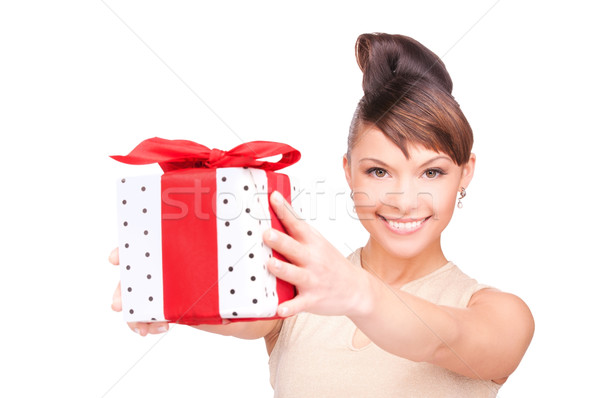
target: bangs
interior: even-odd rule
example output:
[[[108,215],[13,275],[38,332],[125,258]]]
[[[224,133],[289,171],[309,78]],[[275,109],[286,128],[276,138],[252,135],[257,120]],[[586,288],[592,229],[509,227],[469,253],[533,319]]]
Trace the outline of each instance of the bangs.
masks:
[[[364,96],[359,103],[351,125],[351,133],[349,137],[349,150],[354,146],[357,134],[370,126],[375,126],[399,147],[407,158],[411,158],[408,150],[410,146],[420,146],[433,151],[446,154],[459,166],[467,162],[470,156],[473,143],[473,135],[469,124],[456,101],[447,93],[428,83],[423,79],[418,79],[411,81],[404,79],[389,83],[376,92],[372,92]]]

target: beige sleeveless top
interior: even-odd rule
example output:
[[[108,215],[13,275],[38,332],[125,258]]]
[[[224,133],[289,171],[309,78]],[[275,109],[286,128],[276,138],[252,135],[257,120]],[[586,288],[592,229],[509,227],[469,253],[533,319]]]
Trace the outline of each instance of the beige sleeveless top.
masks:
[[[405,397],[458,397],[462,398],[479,397],[496,397],[500,386],[493,382],[468,378],[432,364],[413,362],[382,350],[372,342],[358,350],[351,344],[357,326],[345,316],[323,316],[305,313],[284,319],[280,334],[269,359],[270,379],[275,398],[299,398],[330,397],[334,398]],[[450,262],[430,274],[406,284],[400,289],[437,304],[465,308],[474,292],[486,287],[461,272],[457,266]],[[354,265],[360,267],[360,248],[348,257]]]

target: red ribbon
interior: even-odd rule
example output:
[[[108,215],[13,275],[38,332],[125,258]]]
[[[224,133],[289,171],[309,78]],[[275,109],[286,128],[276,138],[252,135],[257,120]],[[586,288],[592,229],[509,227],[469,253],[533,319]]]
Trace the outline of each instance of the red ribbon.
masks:
[[[170,140],[155,137],[143,141],[126,156],[111,156],[111,158],[123,163],[135,165],[158,163],[165,172],[181,169],[193,168],[245,167],[259,168],[268,171],[274,171],[291,165],[297,162],[301,156],[299,151],[288,145],[281,143],[265,141],[255,141],[242,144],[228,151],[224,151],[217,149],[212,149],[192,141],[184,140]],[[275,163],[261,160],[259,159],[282,154],[282,159]]]

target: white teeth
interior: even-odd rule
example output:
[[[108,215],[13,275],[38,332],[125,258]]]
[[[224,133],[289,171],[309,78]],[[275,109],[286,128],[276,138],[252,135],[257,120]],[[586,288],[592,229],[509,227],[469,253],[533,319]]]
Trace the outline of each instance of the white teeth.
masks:
[[[421,219],[423,220],[405,223],[392,221],[390,220],[386,220],[390,226],[391,225],[394,228],[400,230],[411,230],[416,228],[425,221],[425,219]]]

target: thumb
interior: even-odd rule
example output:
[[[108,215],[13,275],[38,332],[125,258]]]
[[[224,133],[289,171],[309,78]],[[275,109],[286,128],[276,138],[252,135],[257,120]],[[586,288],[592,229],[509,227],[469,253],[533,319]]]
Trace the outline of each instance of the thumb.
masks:
[[[113,299],[111,307],[113,311],[119,312],[122,311],[121,290],[121,283],[119,282],[116,289],[115,290],[113,295]]]
[[[119,265],[119,254],[118,247],[114,249],[113,249],[110,254],[109,257],[109,262],[114,265]]]

